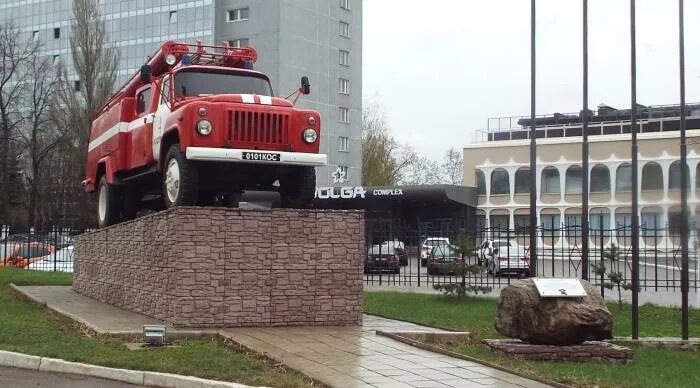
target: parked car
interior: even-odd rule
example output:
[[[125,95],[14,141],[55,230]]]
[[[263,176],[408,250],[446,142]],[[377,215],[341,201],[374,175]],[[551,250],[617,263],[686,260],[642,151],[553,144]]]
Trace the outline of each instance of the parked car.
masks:
[[[396,240],[390,240],[388,241],[384,241],[380,244],[382,247],[386,247],[387,251],[389,252],[393,251],[395,253],[399,256],[399,264],[402,266],[408,265],[408,254],[405,245],[402,241]]]
[[[32,263],[26,268],[28,269],[44,271],[73,272],[73,246],[71,245],[56,251],[56,252],[40,258],[41,259]]]
[[[481,246],[479,255],[480,259],[480,264],[485,264],[489,273],[498,276],[502,274],[511,274],[528,276],[530,272],[530,260],[529,251],[515,241],[511,240],[486,240]]]
[[[54,252],[54,246],[49,244],[38,242],[23,242],[8,244],[3,250],[3,254],[0,258],[0,266],[9,266],[21,268],[25,268],[34,262],[38,261]]]
[[[400,272],[400,257],[393,245],[394,244],[386,244],[385,243],[372,245],[367,251],[367,255],[364,262],[364,273],[373,273],[377,272],[380,273],[385,272],[399,274]]]
[[[420,255],[421,253],[420,264],[422,267],[427,265],[428,258],[432,250],[435,246],[444,245],[450,245],[449,239],[442,237],[427,237],[421,245]]]
[[[441,244],[433,247],[428,257],[427,264],[427,273],[430,275],[440,275],[455,274],[455,264],[459,264],[463,260],[459,252],[451,245],[445,244]]]

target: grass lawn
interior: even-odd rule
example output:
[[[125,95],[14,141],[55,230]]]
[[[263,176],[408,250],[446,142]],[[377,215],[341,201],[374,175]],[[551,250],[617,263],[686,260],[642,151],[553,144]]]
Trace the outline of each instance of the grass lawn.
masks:
[[[533,362],[503,357],[484,349],[480,343],[481,338],[502,338],[493,327],[496,311],[496,299],[470,298],[461,301],[436,295],[384,292],[365,292],[364,297],[364,312],[424,324],[471,332],[474,340],[467,345],[451,347],[453,351],[502,365],[511,369],[527,372],[568,384],[583,387],[599,386],[604,387],[700,387],[700,375],[697,370],[700,365],[700,352],[634,347],[635,361],[628,365],[618,365],[597,363],[547,362]],[[680,310],[646,305],[640,307],[640,336],[680,336]],[[621,311],[616,304],[609,304],[608,308],[614,315],[614,336],[629,336],[631,332],[630,323],[630,305],[624,305]],[[700,336],[700,311],[694,308],[690,315],[690,336]]]
[[[261,385],[277,387],[309,387],[315,385],[308,377],[252,354],[231,350],[212,341],[194,340],[180,341],[180,347],[128,351],[120,340],[106,337],[91,337],[83,335],[75,328],[70,320],[49,314],[40,306],[21,300],[9,290],[8,284],[27,285],[71,285],[71,274],[52,273],[0,267],[0,349],[112,367],[174,373],[235,382],[251,385]]]

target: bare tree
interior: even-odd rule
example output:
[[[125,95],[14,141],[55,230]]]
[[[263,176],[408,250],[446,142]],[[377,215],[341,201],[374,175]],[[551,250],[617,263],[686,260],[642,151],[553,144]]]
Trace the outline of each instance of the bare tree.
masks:
[[[12,191],[17,185],[17,177],[22,174],[16,170],[18,153],[16,141],[18,133],[18,128],[22,121],[21,106],[22,88],[27,75],[23,70],[28,61],[35,56],[38,50],[39,44],[31,39],[22,39],[19,29],[12,23],[0,24],[0,187],[7,189],[0,190],[0,218],[8,218],[9,207],[11,203]]]
[[[77,208],[83,221],[87,222],[92,218],[91,203],[78,184],[85,178],[84,168],[88,147],[91,123],[96,117],[103,105],[111,96],[116,78],[118,61],[118,51],[108,46],[104,22],[101,17],[98,0],[73,0],[73,20],[71,26],[72,34],[70,40],[73,63],[78,80],[71,84],[67,75],[63,75],[65,82],[58,92],[63,114],[56,116],[57,124],[69,131],[69,136],[75,141],[64,144],[71,151],[72,158],[66,163],[74,175],[69,181],[68,195],[78,199]]]
[[[403,172],[412,162],[411,155],[405,152],[406,151],[391,135],[384,112],[379,103],[375,101],[365,105],[363,110],[362,125],[362,184],[374,186],[393,185],[399,181]]]
[[[28,204],[27,208],[28,224],[34,226],[39,198],[41,184],[46,182],[50,172],[42,170],[46,161],[51,154],[62,141],[67,131],[65,127],[57,126],[52,115],[56,108],[58,91],[61,81],[56,68],[47,60],[35,56],[27,65],[26,72],[28,76],[24,86],[23,98],[24,116],[23,123],[19,132],[25,158],[29,172],[27,176],[28,184]]]
[[[461,185],[463,181],[463,162],[462,153],[454,147],[447,150],[443,158],[440,169],[444,177],[442,182],[453,185]]]
[[[421,155],[412,150],[409,151],[412,162],[403,172],[399,183],[407,185],[436,184],[441,183],[441,172],[438,163],[423,155]]]

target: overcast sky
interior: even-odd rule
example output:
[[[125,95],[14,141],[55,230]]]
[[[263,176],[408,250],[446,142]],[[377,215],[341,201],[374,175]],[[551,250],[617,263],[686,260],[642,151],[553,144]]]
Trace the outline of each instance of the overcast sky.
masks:
[[[439,158],[452,145],[459,147],[474,141],[476,130],[485,128],[489,117],[530,115],[530,0],[433,0],[428,2],[403,0],[364,0],[363,5],[363,94],[365,102],[377,98],[383,106],[395,138],[434,158]],[[582,108],[582,0],[537,0],[537,114],[577,112]],[[637,102],[646,105],[677,104],[679,100],[678,27],[678,0],[637,0]],[[589,0],[589,105],[592,109],[602,102],[617,108],[630,107],[630,91],[629,0]],[[686,102],[700,102],[700,24],[696,21],[700,12],[700,0],[685,0]]]

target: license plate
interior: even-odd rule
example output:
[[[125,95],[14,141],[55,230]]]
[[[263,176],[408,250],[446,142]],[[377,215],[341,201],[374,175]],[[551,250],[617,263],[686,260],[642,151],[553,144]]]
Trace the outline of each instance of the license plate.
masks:
[[[242,156],[243,160],[257,161],[261,161],[280,162],[280,154],[276,153],[272,153],[250,152],[243,152]]]

